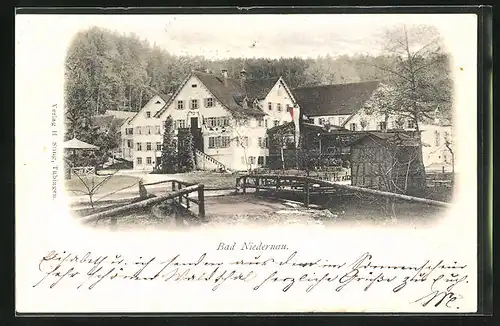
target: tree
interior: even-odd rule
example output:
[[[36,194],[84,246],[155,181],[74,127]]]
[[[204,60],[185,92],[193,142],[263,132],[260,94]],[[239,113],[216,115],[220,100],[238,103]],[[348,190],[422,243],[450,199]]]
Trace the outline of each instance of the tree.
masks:
[[[94,137],[94,145],[100,148],[95,152],[97,161],[102,162],[106,162],[110,158],[114,158],[113,152],[119,147],[120,143],[120,135],[118,129],[116,125],[110,124],[112,125],[105,126],[101,128],[95,128]]]
[[[366,126],[367,120],[368,120],[366,116],[370,115],[382,118],[385,123],[386,128],[391,117],[396,116],[399,118],[400,112],[398,108],[398,103],[399,99],[396,97],[397,92],[393,86],[385,83],[382,83],[374,92],[369,100],[365,104],[362,111],[361,117],[367,119],[362,119],[363,124],[362,125],[362,130]]]
[[[188,130],[184,133],[179,135],[179,148],[178,152],[179,156],[179,170],[182,172],[189,172],[195,169],[194,146],[194,141],[193,136],[190,130]]]
[[[403,116],[413,121],[418,131],[421,122],[435,118],[433,114],[437,105],[449,112],[451,105],[451,82],[449,62],[449,56],[443,51],[442,40],[437,29],[431,26],[416,26],[409,28],[403,26],[386,31],[385,38],[385,50],[391,60],[381,65],[370,62],[365,63],[376,67],[386,73],[386,81],[391,90],[389,102],[391,102],[395,113],[399,116]]]
[[[176,173],[178,164],[177,165],[178,160],[177,145],[174,136],[173,120],[171,116],[168,116],[164,123],[163,145],[162,148],[161,162],[162,172],[165,173]]]

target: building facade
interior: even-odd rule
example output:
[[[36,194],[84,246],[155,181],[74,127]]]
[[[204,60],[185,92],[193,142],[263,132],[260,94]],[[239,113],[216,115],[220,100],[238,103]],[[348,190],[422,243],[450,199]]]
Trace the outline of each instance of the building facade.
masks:
[[[268,154],[266,134],[266,130],[273,126],[292,121],[291,110],[299,114],[299,109],[292,94],[282,78],[263,80],[248,79],[243,69],[239,80],[227,77],[227,71],[223,70],[221,75],[218,75],[196,71],[187,76],[175,93],[168,96],[160,95],[155,96],[129,121],[122,126],[124,147],[131,150],[134,169],[150,169],[161,164],[161,151],[164,123],[168,116],[172,117],[176,136],[179,129],[189,128],[193,134],[198,168],[211,169],[245,170],[265,165]]]

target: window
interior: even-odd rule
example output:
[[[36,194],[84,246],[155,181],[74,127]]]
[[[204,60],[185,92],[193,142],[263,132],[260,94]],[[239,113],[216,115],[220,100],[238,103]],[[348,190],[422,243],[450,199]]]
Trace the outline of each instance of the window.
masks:
[[[346,119],[345,117],[339,117],[339,125],[342,125],[343,123]]]
[[[268,120],[266,119],[264,119],[264,122],[265,128],[268,128]]]
[[[184,101],[180,100],[178,100],[177,103],[177,109],[181,110],[184,109]]]
[[[156,134],[160,134],[161,132],[161,128],[158,124],[156,127],[155,125],[155,132]]]
[[[324,125],[326,122],[327,121],[323,118],[319,118],[318,122],[319,122],[320,125]]]
[[[206,125],[209,127],[215,127],[216,125],[216,118],[214,117],[209,117],[211,118],[206,118]]]
[[[160,142],[156,142],[156,150],[159,151],[162,149],[162,143]]]
[[[280,112],[282,111],[282,108],[281,103],[277,103],[276,106],[277,104],[277,111]]]
[[[228,136],[222,136],[221,139],[221,147],[224,148],[230,147],[230,137]]]
[[[198,100],[196,99],[191,99],[190,102],[190,109],[198,109]]]
[[[409,119],[407,122],[407,127],[408,129],[412,129],[415,128],[415,124],[413,120]]]
[[[258,137],[258,147],[260,148],[264,148],[265,146],[264,140],[263,137]]]
[[[137,157],[137,163],[138,165],[142,165],[142,157]]]
[[[262,127],[263,123],[263,118],[257,118],[257,125],[260,127]]]
[[[146,145],[146,151],[151,151],[152,150],[152,146],[151,142],[147,142]]]
[[[230,147],[230,137],[228,136],[215,136],[213,137],[209,137],[209,148],[226,148]]]
[[[264,156],[259,156],[258,159],[258,164],[260,165],[264,165]]]
[[[132,140],[127,140],[127,146],[128,148],[132,148],[133,146],[133,144]]]
[[[150,135],[151,133],[151,126],[147,126],[145,127],[146,129],[146,134]]]
[[[264,140],[264,144],[265,148],[269,148],[269,141],[268,137],[265,137]]]
[[[137,147],[137,151],[142,151],[142,143],[138,142],[136,145]]]
[[[352,131],[356,131],[356,123],[351,123],[350,126],[350,130]]]
[[[191,86],[192,88],[196,88],[197,86],[197,84],[192,84]]]
[[[255,164],[255,157],[254,156],[250,156],[249,159],[249,163],[251,164]]]
[[[286,108],[286,112],[290,113],[292,108],[291,106],[287,106]]]
[[[133,128],[126,128],[126,135],[133,135]]]
[[[141,127],[136,127],[136,134],[140,135],[141,133]]]
[[[270,110],[271,112],[272,108],[272,103],[270,102],[268,102],[268,110]]]
[[[146,113],[146,118],[151,118],[151,113],[152,112],[148,111]]]
[[[440,146],[440,135],[439,131],[436,130],[434,133],[435,135],[435,146],[437,146],[435,147]]]
[[[278,126],[279,124],[279,120],[274,120],[274,126]]]
[[[146,164],[152,164],[152,158],[151,157],[147,157],[146,160]]]
[[[385,121],[381,121],[380,123],[379,121],[378,128],[380,130],[386,130],[387,128],[387,123]]]
[[[186,127],[186,120],[179,119],[181,120],[176,120],[174,124],[174,127],[175,129],[184,128]]]
[[[214,105],[214,99],[212,98],[206,98],[205,101],[205,107],[213,107]]]

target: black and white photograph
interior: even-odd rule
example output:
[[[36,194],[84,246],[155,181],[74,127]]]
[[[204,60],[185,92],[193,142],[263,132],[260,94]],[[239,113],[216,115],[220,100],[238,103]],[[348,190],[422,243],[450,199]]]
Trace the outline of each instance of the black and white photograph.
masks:
[[[18,278],[18,304],[26,312],[106,313],[127,312],[474,312],[476,308],[477,176],[477,18],[475,14],[335,14],[202,14],[46,14],[24,14],[16,16],[16,163],[19,167],[17,220],[18,264],[25,267]],[[23,196],[42,202],[34,205],[18,204]],[[49,298],[65,292],[65,303]]]

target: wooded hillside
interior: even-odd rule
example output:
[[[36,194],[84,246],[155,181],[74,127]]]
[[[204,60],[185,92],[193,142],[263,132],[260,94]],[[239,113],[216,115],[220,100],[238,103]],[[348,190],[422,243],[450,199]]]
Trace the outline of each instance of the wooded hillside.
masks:
[[[329,56],[305,59],[296,57],[275,59],[262,58],[254,59],[235,58],[224,60],[209,60],[203,57],[171,55],[168,51],[139,38],[135,35],[126,35],[95,27],[77,33],[68,49],[66,61],[65,107],[67,111],[66,115],[74,128],[79,129],[82,124],[88,124],[89,117],[110,110],[138,111],[155,93],[172,93],[191,70],[210,70],[217,74],[225,67],[231,77],[237,78],[242,68],[246,69],[250,78],[265,78],[282,76],[291,88],[327,84],[344,83],[374,80],[390,80],[397,91],[391,94],[404,101],[398,104],[418,118],[438,105],[448,111],[451,101],[451,82],[449,68],[449,57],[441,48],[425,45],[420,50],[406,53],[395,47],[428,38],[432,39],[429,44],[439,44],[433,39],[437,35],[435,31],[420,28],[416,30],[414,39],[408,38],[399,39],[393,34],[387,34],[387,50],[384,55],[376,56],[358,55],[333,57]],[[408,36],[411,31],[405,29],[404,34]],[[422,30],[427,32],[427,36],[422,34]]]
[[[261,58],[255,59],[236,58],[225,60],[211,60],[201,57],[176,56],[134,35],[125,35],[95,27],[77,34],[68,50],[66,61],[66,106],[88,111],[92,114],[103,113],[106,109],[118,110],[137,111],[157,92],[167,93],[172,92],[191,70],[210,70],[218,74],[224,68],[228,69],[229,76],[237,78],[242,68],[246,69],[250,78],[268,78],[282,75],[291,88],[324,84],[353,82],[383,78],[385,73],[373,65],[384,65],[392,58],[385,56],[376,57],[364,56],[319,57],[312,59],[305,59],[296,57],[276,59]]]

